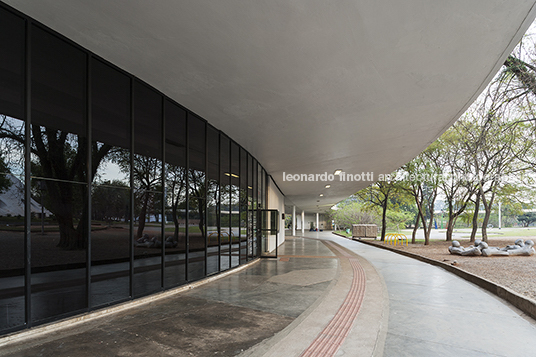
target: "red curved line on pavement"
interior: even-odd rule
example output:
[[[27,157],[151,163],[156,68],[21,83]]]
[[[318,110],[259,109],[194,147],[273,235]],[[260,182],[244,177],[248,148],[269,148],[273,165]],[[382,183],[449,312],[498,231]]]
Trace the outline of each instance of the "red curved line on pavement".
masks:
[[[364,296],[366,284],[366,278],[364,270],[356,258],[340,248],[331,242],[327,242],[349,260],[352,267],[353,277],[350,291],[334,316],[331,320],[310,345],[300,356],[305,357],[323,356],[321,357],[334,356],[344,341],[351,329],[355,319],[361,307]]]

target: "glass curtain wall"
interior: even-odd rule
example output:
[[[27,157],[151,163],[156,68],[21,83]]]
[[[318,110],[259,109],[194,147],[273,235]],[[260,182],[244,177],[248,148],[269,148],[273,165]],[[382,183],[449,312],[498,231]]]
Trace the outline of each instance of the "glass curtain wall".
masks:
[[[260,239],[258,225],[258,219],[257,210],[260,209],[259,202],[259,197],[258,193],[259,187],[258,180],[259,182],[258,173],[258,165],[257,160],[253,159],[252,173],[253,177],[253,184],[252,188],[253,192],[253,224],[252,224],[254,235],[253,233],[252,250],[254,256],[260,256],[260,246],[258,243]]]
[[[188,164],[188,231],[188,251],[187,258],[188,264],[187,273],[188,281],[193,281],[203,278],[206,274],[205,264],[206,260],[206,187],[206,123],[198,117],[194,115],[188,115],[188,155],[189,159]]]
[[[220,270],[226,270],[230,268],[231,240],[231,197],[230,152],[230,141],[228,137],[222,134],[220,137],[220,221],[221,225],[220,232]]]
[[[165,105],[165,150],[166,172],[165,180],[166,190],[166,212],[165,216],[166,222],[165,229],[166,233],[165,246],[165,287],[177,286],[186,282],[186,204],[187,190],[186,153],[186,111],[170,101],[166,100]]]
[[[241,235],[240,218],[240,152],[239,147],[235,142],[231,142],[231,170],[230,172],[231,184],[230,188],[231,192],[231,201],[230,205],[231,221],[230,235],[231,243],[231,267],[239,266],[240,252],[240,239]]]
[[[0,9],[0,243],[2,247],[0,251],[0,332],[21,328],[25,323],[25,214],[25,148],[26,136],[25,131],[24,88],[25,58],[25,23],[24,19]],[[43,216],[38,204],[32,200],[34,214]],[[34,228],[39,230],[39,225]]]
[[[257,256],[256,210],[264,205],[263,169],[248,152],[205,121],[136,78],[50,30],[0,4],[0,245],[0,335],[128,300],[194,281],[241,264]]]
[[[215,273],[219,271],[219,249],[221,240],[220,221],[220,193],[219,176],[220,172],[219,161],[219,136],[219,132],[213,127],[209,125],[207,128],[207,275]]]
[[[248,178],[247,153],[242,147],[240,150],[240,188],[239,190],[240,220],[239,224],[240,228],[240,237],[239,241],[240,251],[240,264],[246,263],[247,259],[247,250],[248,224],[248,192],[247,188],[248,184]]]
[[[127,299],[130,295],[130,236],[131,209],[130,170],[131,127],[130,123],[131,107],[130,79],[126,75],[97,59],[91,59],[91,102],[92,136],[93,165],[97,171],[92,173],[91,202],[91,306],[102,306]]]
[[[44,322],[51,318],[83,311],[88,308],[87,289],[87,251],[89,219],[88,190],[88,149],[93,157],[99,152],[88,144],[86,120],[87,114],[87,53],[35,25],[31,29],[31,86],[30,167],[32,196],[46,208],[45,230],[31,235],[31,300],[32,322]],[[41,224],[41,219],[32,215],[32,226]]]
[[[162,272],[162,222],[163,218],[162,205],[163,200],[162,163],[162,98],[157,92],[135,80],[133,88],[134,146],[131,169],[131,181],[134,193],[134,265],[133,296],[141,296],[158,291],[162,286],[161,280]],[[126,154],[121,160],[130,160],[130,155]]]
[[[253,222],[255,221],[255,212],[253,208],[253,202],[254,192],[253,188],[254,184],[253,175],[253,160],[252,156],[248,154],[247,157],[247,168],[248,166],[247,175],[247,213],[247,217],[248,221],[247,228],[247,259],[249,260],[254,257],[253,242],[255,234],[255,227]]]

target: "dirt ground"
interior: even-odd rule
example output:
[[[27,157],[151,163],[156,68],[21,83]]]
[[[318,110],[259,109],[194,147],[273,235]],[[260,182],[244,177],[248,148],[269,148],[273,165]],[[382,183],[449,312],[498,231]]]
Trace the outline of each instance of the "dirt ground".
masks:
[[[466,256],[450,255],[448,248],[452,242],[440,241],[431,241],[430,245],[426,246],[420,244],[398,245],[393,248],[404,250],[436,260],[451,264],[455,263],[457,267],[503,286],[511,289],[520,294],[532,299],[536,300],[536,254],[531,256],[493,256],[489,257],[477,256]],[[519,238],[527,241],[527,237],[510,237],[507,239],[489,239],[488,244],[493,247],[497,247],[501,248],[513,244],[515,240]],[[471,245],[468,239],[457,239],[463,247],[467,247]],[[379,242],[374,243],[383,244]]]

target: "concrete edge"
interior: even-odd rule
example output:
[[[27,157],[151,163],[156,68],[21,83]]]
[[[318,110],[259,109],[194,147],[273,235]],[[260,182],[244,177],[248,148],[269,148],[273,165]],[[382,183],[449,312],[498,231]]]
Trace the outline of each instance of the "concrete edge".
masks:
[[[511,304],[526,314],[536,320],[536,301],[532,299],[525,297],[506,287],[500,285],[481,277],[446,263],[426,257],[413,253],[396,249],[391,247],[381,245],[377,243],[360,240],[354,240],[360,243],[391,251],[398,254],[402,255],[436,266],[440,267],[486,290]],[[336,234],[337,235],[349,239],[349,238]]]
[[[0,347],[2,347],[22,341],[28,338],[38,337],[50,333],[73,327],[80,324],[91,321],[133,308],[173,296],[225,277],[250,267],[260,261],[260,257],[259,258],[240,266],[195,282],[157,293],[144,297],[132,300],[105,308],[50,323],[11,333],[0,338]]]

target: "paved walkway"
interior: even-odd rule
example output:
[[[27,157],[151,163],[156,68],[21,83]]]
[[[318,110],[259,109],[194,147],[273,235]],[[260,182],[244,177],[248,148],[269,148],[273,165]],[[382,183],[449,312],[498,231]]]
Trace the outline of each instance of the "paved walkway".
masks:
[[[69,328],[54,329],[33,335],[26,331],[23,338],[7,343],[6,339],[0,339],[0,356],[267,356],[535,356],[536,323],[498,298],[456,276],[441,269],[394,253],[335,236],[328,232],[306,232],[306,238],[290,237],[281,249],[279,258],[258,261],[234,273],[189,290],[143,304],[136,302],[131,308],[79,323],[72,320],[64,324]]]
[[[342,238],[337,238],[327,232],[313,233],[306,232],[306,236],[319,238],[336,242],[368,260],[381,274],[385,282],[389,297],[389,316],[387,336],[384,349],[384,356],[536,356],[536,348],[533,343],[536,339],[536,326],[535,321],[494,295],[440,268],[391,252]]]

